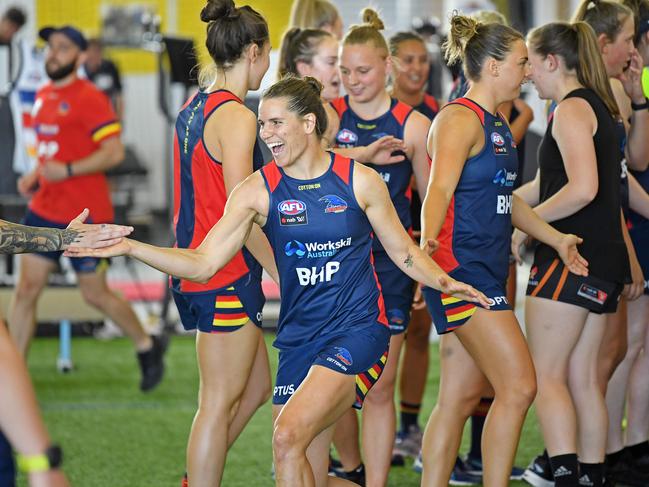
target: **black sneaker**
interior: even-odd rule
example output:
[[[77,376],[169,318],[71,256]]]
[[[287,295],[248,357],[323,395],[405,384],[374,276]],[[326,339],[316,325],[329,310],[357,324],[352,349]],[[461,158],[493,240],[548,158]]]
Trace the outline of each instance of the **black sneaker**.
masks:
[[[143,392],[148,392],[157,386],[160,382],[164,374],[164,355],[168,346],[169,338],[166,334],[161,336],[151,336],[153,343],[151,349],[143,352],[138,352],[137,356],[141,372],[140,390]]]
[[[468,473],[477,476],[482,477],[483,473],[483,467],[482,460],[477,458],[472,457],[471,455],[467,455],[463,460],[465,466]],[[513,466],[510,476],[510,480],[522,480],[525,471],[522,467]]]
[[[363,487],[365,486],[365,470],[364,465],[362,462],[356,469],[349,471],[345,471],[341,469],[335,469],[329,472],[332,474],[336,477],[344,479],[355,483]]]
[[[606,462],[605,467],[606,482],[607,487],[612,487],[616,485],[622,485],[632,487],[645,487],[649,485],[649,475],[638,469],[631,455],[624,453],[616,463],[610,462]]]
[[[522,479],[529,484],[535,487],[554,487],[554,479],[549,459],[543,454],[536,457],[530,464],[523,474]]]

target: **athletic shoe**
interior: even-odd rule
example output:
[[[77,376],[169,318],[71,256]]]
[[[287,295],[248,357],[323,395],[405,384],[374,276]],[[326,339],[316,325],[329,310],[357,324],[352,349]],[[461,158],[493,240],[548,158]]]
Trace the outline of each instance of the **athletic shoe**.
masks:
[[[535,487],[554,487],[554,477],[552,473],[550,462],[546,456],[542,454],[536,457],[530,464],[523,474],[522,479],[529,484]]]
[[[480,476],[469,473],[468,468],[460,457],[457,457],[456,462],[454,467],[449,481],[449,485],[456,485],[461,486],[474,485],[478,485],[482,483],[482,477]]]
[[[187,473],[185,473],[182,479],[181,483],[181,487],[188,487],[188,480]]]
[[[483,467],[482,460],[467,455],[463,460],[465,466],[466,466],[468,473],[477,476],[482,477],[483,473]],[[513,466],[510,476],[510,480],[522,480],[525,469],[519,467]]]
[[[409,457],[415,459],[418,455],[421,449],[421,445],[423,436],[423,433],[417,425],[413,425],[406,431],[398,431],[396,435],[393,450],[393,456]]]
[[[356,469],[349,471],[345,471],[341,469],[330,469],[329,474],[342,479],[348,480],[357,484],[363,487],[365,486],[365,470],[364,465],[362,462]]]
[[[649,475],[649,455],[644,455],[638,458],[631,459],[631,463],[634,469],[638,472],[643,475]]]
[[[608,486],[612,487],[618,484],[633,487],[646,487],[649,483],[649,475],[637,468],[637,463],[632,459],[630,455],[625,453],[616,463],[607,462],[605,468],[606,477]]]
[[[413,464],[412,467],[413,470],[418,473],[422,473],[423,469],[423,461],[421,452],[420,452],[415,459]]]
[[[157,386],[160,382],[164,374],[164,355],[168,346],[169,337],[166,334],[161,336],[152,336],[153,345],[149,350],[142,352],[138,352],[137,356],[141,371],[140,391],[144,392],[148,392]]]
[[[456,462],[449,480],[449,485],[466,486],[481,484],[482,480],[480,476],[473,475],[469,473],[461,458],[457,456]],[[423,464],[421,454],[421,452],[413,464],[413,470],[419,473],[421,473],[423,469]]]

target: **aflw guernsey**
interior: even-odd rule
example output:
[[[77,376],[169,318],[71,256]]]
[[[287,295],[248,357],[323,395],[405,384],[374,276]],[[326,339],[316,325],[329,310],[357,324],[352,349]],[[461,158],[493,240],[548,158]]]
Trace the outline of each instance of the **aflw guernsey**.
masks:
[[[225,89],[209,93],[198,91],[183,107],[176,120],[174,143],[174,227],[178,248],[196,248],[214,225],[218,222],[223,215],[227,194],[224,181],[222,164],[209,152],[204,143],[203,132],[208,118],[214,114],[219,107],[228,102],[243,103],[237,96]],[[204,292],[221,288],[229,285],[249,272],[261,280],[261,267],[248,251],[244,248],[206,284],[202,284],[180,279],[171,279],[175,290],[185,292]],[[263,157],[256,141],[253,156],[253,171],[263,167]]]
[[[393,98],[390,109],[384,114],[373,120],[366,120],[361,118],[350,109],[347,96],[333,100],[331,104],[338,114],[340,121],[339,131],[336,137],[336,146],[341,147],[367,146],[384,136],[390,135],[403,140],[406,121],[412,112],[413,108]],[[406,229],[410,231],[412,224],[410,212],[411,198],[410,180],[413,173],[411,161],[406,158],[402,161],[394,164],[384,165],[365,164],[376,170],[387,184],[391,199],[396,209],[401,222]],[[374,250],[383,250],[377,238],[374,243]]]
[[[516,147],[507,123],[501,115],[495,116],[468,98],[459,98],[446,105],[461,105],[473,111],[479,119],[484,131],[484,147],[478,154],[468,159],[465,163],[438,238],[440,247],[431,257],[448,273],[460,268],[476,275],[476,283],[491,279],[503,284],[507,278],[511,236],[512,191],[517,177],[518,161]]]
[[[355,330],[379,323],[387,326],[383,301],[372,263],[372,228],[364,212],[358,205],[353,190],[354,163],[350,159],[331,153],[331,166],[322,176],[309,180],[299,180],[288,176],[273,161],[261,170],[269,193],[269,212],[267,222],[263,228],[273,248],[280,278],[281,306],[278,330],[275,346],[280,349],[289,349],[317,339],[342,333],[351,333]]]
[[[579,253],[589,261],[589,274],[608,281],[622,283],[627,282],[630,275],[628,256],[622,234],[620,218],[621,197],[620,180],[621,154],[619,141],[616,135],[616,123],[604,103],[596,93],[590,89],[580,88],[570,92],[565,98],[575,97],[584,99],[591,107],[597,119],[597,130],[593,137],[596,156],[598,183],[598,190],[594,199],[586,206],[573,214],[550,223],[553,227],[562,232],[575,234],[584,239],[579,246]],[[553,123],[552,119],[539,146],[540,202],[544,202],[566,185],[568,180],[563,159],[552,133]],[[558,256],[554,249],[542,243],[537,248],[534,262],[543,263],[554,259]]]

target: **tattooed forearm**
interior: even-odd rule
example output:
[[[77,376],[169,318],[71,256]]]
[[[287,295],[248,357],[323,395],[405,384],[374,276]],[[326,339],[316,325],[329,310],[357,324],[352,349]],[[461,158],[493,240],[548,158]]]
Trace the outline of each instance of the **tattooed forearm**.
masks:
[[[413,261],[413,256],[410,254],[409,253],[404,261],[404,264],[409,268],[413,266],[414,262]]]
[[[34,227],[19,225],[0,220],[0,254],[5,254],[54,251],[61,250],[74,241],[79,236],[79,232],[71,229],[62,229]]]

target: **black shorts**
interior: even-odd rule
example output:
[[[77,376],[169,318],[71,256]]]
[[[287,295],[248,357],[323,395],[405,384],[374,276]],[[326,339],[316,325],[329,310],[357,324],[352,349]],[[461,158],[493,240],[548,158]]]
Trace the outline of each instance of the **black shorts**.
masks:
[[[526,294],[527,296],[544,298],[575,305],[581,307],[598,314],[615,312],[623,289],[623,284],[605,280],[592,276],[581,276],[571,273],[559,259],[554,259],[540,264],[535,261],[531,269]]]

